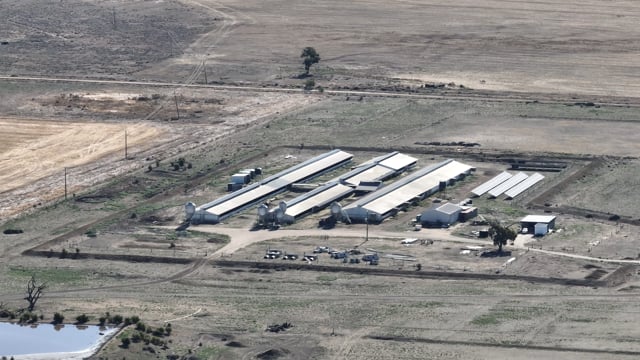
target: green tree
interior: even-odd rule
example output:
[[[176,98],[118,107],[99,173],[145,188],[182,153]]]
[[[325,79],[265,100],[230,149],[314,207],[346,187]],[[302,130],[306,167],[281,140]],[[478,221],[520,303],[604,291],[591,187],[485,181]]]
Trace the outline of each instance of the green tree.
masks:
[[[300,57],[303,58],[303,62],[305,69],[305,74],[308,75],[310,70],[310,67],[314,64],[318,63],[320,60],[320,56],[317,52],[313,47],[305,47],[302,52]]]
[[[517,236],[517,232],[509,227],[504,227],[500,225],[497,221],[490,221],[489,235],[493,241],[494,245],[499,247],[498,251],[502,253],[502,247],[507,244],[508,240],[514,240]]]

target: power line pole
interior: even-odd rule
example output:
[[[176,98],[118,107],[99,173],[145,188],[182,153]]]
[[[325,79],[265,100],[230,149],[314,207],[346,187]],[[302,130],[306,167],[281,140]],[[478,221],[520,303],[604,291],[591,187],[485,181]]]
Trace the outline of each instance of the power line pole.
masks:
[[[64,170],[64,188],[65,200],[67,200],[67,167],[65,167]]]
[[[178,101],[177,96],[175,90],[174,93],[174,97],[176,110],[177,116],[178,121],[180,117],[180,116],[178,104]]]
[[[203,61],[203,67],[205,80],[205,84],[208,84],[207,75],[206,63],[207,62]]]

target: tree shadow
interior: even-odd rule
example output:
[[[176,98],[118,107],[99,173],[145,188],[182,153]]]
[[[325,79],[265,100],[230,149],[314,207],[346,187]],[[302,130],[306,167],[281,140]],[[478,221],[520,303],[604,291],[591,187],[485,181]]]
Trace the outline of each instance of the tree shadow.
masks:
[[[511,256],[511,251],[504,251],[493,250],[489,251],[486,251],[484,252],[479,256],[484,257],[488,257],[492,258],[499,257],[504,257]]]

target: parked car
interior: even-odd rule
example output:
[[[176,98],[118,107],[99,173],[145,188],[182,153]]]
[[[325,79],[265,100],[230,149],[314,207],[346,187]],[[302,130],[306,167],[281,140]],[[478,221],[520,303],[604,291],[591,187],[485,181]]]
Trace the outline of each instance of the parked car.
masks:
[[[266,259],[275,259],[280,257],[280,255],[278,254],[272,254],[266,253],[268,254],[265,254],[263,258]]]
[[[347,253],[346,251],[342,251],[340,252],[333,252],[331,255],[332,258],[337,259],[343,259],[347,257]]]
[[[374,260],[377,261],[379,260],[377,253],[373,253],[375,254],[367,254],[362,257],[362,261],[366,262],[370,262]]]
[[[282,257],[283,260],[294,260],[298,259],[298,255],[294,254],[287,254]]]
[[[328,253],[332,251],[333,250],[329,247],[325,246],[317,246],[313,251],[313,253]]]
[[[358,264],[360,263],[360,259],[356,258],[350,258],[349,261],[351,264]]]
[[[317,256],[315,255],[305,255],[302,260],[310,262],[317,261]]]

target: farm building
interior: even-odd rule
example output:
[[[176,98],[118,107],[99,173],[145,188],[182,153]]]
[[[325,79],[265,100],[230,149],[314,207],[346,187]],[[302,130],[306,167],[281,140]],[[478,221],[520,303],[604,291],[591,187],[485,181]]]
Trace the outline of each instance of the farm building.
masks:
[[[417,159],[395,152],[372,159],[341,176],[311,191],[286,202],[277,208],[265,211],[259,209],[260,222],[273,221],[280,223],[293,223],[298,218],[318,211],[337,201],[349,196],[359,189],[363,189],[376,190],[382,180],[395,176],[415,165]]]
[[[549,230],[553,229],[555,226],[555,222],[556,216],[546,215],[528,215],[520,220],[522,231],[536,235],[543,235],[547,234]]]
[[[197,208],[193,214],[186,213],[191,224],[208,223],[216,223],[258,202],[285,190],[292,184],[308,180],[346,164],[351,161],[353,155],[337,149],[315,157],[278,173],[259,182],[212,201]]]
[[[457,222],[460,214],[463,209],[461,206],[451,203],[446,203],[444,204],[438,204],[427,210],[422,213],[420,217],[420,222],[425,225],[449,225]]]
[[[386,218],[394,215],[399,211],[406,208],[414,202],[419,201],[443,189],[447,186],[471,173],[474,168],[468,165],[450,159],[439,163],[423,168],[391,184],[365,196],[344,208],[344,212],[353,222],[380,222]]]

